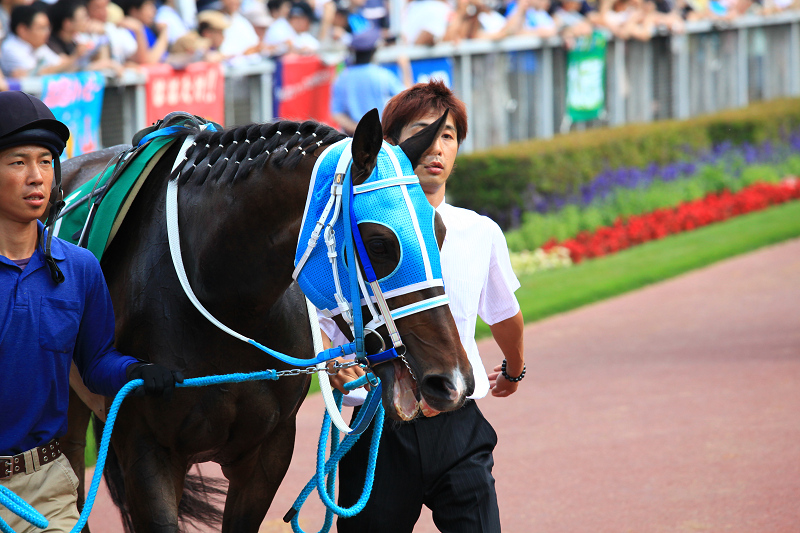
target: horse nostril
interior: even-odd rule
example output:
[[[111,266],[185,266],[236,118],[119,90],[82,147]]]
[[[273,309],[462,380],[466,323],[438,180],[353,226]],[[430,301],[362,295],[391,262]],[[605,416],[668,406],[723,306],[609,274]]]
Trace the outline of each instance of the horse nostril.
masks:
[[[459,397],[458,389],[449,377],[442,375],[434,375],[425,376],[422,383],[422,391],[427,398],[436,399],[447,402],[457,401]]]

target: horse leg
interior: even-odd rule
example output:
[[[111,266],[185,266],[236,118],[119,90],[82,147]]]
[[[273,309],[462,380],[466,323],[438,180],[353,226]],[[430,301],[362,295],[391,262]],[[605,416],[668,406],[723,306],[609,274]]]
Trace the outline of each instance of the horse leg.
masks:
[[[79,480],[77,502],[78,510],[82,511],[85,500],[85,451],[87,430],[92,411],[84,404],[74,390],[70,389],[68,409],[68,426],[67,433],[59,439],[62,451],[69,461]],[[90,533],[88,524],[81,530],[85,533]]]
[[[229,481],[228,494],[226,500],[223,517],[222,533],[239,532],[246,533],[257,532],[288,469],[293,452],[296,429],[294,417],[275,428],[255,453],[249,455],[235,462],[222,467],[223,474]]]
[[[134,530],[138,533],[179,533],[178,506],[182,493],[188,463],[179,461],[155,441],[154,437],[145,428],[132,426],[121,431],[114,445],[123,473],[127,507]]]

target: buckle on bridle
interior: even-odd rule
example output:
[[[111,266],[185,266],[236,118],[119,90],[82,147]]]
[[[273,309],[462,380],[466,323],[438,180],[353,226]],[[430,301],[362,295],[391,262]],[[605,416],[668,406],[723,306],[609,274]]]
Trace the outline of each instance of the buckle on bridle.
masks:
[[[363,329],[364,333],[364,339],[366,343],[366,335],[370,333],[373,334],[379,338],[381,345],[380,353],[386,351],[386,345],[384,340],[382,336],[374,329],[368,328],[366,327]]]

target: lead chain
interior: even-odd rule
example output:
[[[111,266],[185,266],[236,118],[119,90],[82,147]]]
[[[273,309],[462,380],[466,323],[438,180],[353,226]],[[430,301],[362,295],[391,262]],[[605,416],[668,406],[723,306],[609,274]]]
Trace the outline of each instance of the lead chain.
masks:
[[[283,377],[289,377],[301,375],[310,375],[315,374],[318,372],[326,371],[330,375],[336,375],[341,370],[360,365],[354,361],[341,363],[337,361],[334,361],[330,368],[320,369],[315,367],[299,368],[294,368],[289,370],[279,371],[276,374],[278,378]]]

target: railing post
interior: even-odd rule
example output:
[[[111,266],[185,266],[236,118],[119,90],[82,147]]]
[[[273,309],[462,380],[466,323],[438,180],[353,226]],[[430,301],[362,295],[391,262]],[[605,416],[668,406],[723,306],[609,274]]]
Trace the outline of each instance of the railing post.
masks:
[[[460,54],[460,79],[461,99],[465,105],[468,117],[474,116],[474,104],[472,82],[472,55],[468,52]],[[464,154],[474,151],[474,134],[466,137],[461,148]]]
[[[132,138],[135,133],[148,126],[147,121],[147,102],[146,79],[136,84],[135,89],[135,102],[134,127],[128,138]]]
[[[800,95],[800,21],[793,21],[790,25],[789,69],[790,81],[790,94],[794,96]]]
[[[626,119],[626,97],[625,93],[626,79],[625,49],[626,45],[625,41],[618,38],[614,38],[613,57],[612,56],[614,77],[611,81],[613,103],[612,112],[609,120],[610,124],[615,126],[624,124]]]
[[[540,111],[537,115],[539,118],[536,131],[537,137],[546,138],[551,138],[554,134],[554,102],[553,79],[553,52],[551,47],[546,45],[541,48],[541,63],[540,70],[542,74],[540,78],[541,88],[539,92],[539,97],[538,107]]]
[[[686,34],[680,34],[670,36],[671,49],[673,56],[672,83],[673,101],[672,117],[678,119],[686,119],[690,117],[690,89],[689,36]]]
[[[273,118],[273,101],[272,97],[273,93],[273,89],[272,85],[274,77],[272,72],[267,72],[260,75],[260,122],[270,122]]]
[[[642,115],[641,120],[648,123],[653,121],[653,103],[655,100],[655,89],[653,81],[653,53],[654,45],[652,40],[641,43],[643,45],[641,69],[642,71],[641,77],[642,85]]]
[[[743,26],[738,29],[737,56],[737,106],[744,107],[748,105],[749,97],[749,35],[748,28]]]

